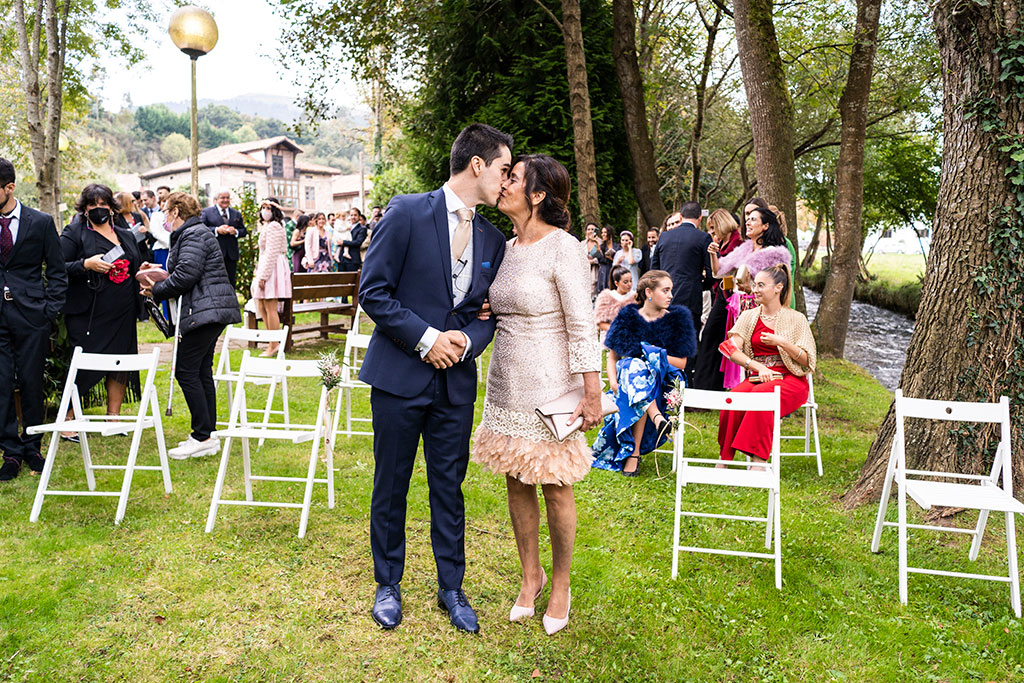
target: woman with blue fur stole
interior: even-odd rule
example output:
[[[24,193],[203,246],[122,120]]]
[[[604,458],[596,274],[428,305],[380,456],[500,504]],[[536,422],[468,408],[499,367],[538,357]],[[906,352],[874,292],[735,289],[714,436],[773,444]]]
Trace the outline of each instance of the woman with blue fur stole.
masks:
[[[594,460],[593,467],[620,472],[626,477],[639,475],[640,456],[657,449],[667,438],[671,425],[664,415],[666,409],[665,394],[670,391],[675,380],[683,381],[683,370],[696,353],[697,340],[690,311],[682,306],[672,306],[672,280],[667,272],[653,269],[642,276],[637,286],[637,303],[626,306],[619,312],[608,331],[604,343],[608,350],[607,369],[610,391],[620,411],[607,417],[593,448]]]

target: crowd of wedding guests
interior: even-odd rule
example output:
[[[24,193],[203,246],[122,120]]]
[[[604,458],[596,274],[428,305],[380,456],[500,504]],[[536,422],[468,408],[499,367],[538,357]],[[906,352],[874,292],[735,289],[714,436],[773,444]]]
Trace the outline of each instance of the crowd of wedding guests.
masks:
[[[806,375],[814,369],[817,354],[806,317],[789,307],[796,250],[786,235],[785,215],[762,198],[756,196],[745,203],[742,220],[723,207],[708,214],[695,202],[688,202],[666,218],[662,227],[649,229],[643,248],[635,248],[632,232],[588,224],[583,232],[594,292],[594,320],[605,349],[607,381],[619,411],[607,417],[593,447],[594,467],[637,476],[641,457],[663,445],[669,435],[665,396],[676,384],[711,391],[770,392],[781,385],[782,415],[789,415],[806,402],[809,390]],[[771,453],[771,419],[763,414],[723,413],[719,428],[720,458],[730,461],[739,450],[761,465]]]

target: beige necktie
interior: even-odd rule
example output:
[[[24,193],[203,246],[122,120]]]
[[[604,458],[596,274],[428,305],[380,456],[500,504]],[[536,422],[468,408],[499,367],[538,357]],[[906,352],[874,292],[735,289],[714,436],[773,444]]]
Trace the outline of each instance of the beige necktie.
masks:
[[[459,221],[454,233],[451,246],[453,262],[459,260],[463,253],[469,241],[472,227],[473,211],[467,208],[463,208],[456,211]]]

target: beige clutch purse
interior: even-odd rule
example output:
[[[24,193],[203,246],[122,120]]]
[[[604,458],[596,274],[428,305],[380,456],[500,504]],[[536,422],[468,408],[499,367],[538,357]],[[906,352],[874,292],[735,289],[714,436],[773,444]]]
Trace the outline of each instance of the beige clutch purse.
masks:
[[[583,423],[583,417],[578,417],[571,425],[566,423],[584,396],[584,389],[580,388],[569,392],[555,399],[536,408],[535,411],[542,422],[560,443],[580,429]],[[617,405],[603,392],[601,396],[602,417],[618,412]]]

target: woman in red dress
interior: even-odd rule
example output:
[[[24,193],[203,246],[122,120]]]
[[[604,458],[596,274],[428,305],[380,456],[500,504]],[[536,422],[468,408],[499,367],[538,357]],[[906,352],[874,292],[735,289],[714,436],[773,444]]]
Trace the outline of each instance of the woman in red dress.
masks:
[[[762,270],[755,276],[753,289],[759,304],[756,308],[742,312],[727,337],[737,348],[728,359],[743,367],[750,376],[732,390],[743,392],[770,393],[780,386],[781,416],[790,415],[806,402],[809,390],[806,375],[814,370],[816,363],[816,347],[807,319],[803,314],[788,307],[790,288],[789,269],[781,264]],[[750,455],[753,462],[762,464],[769,459],[772,448],[772,415],[764,412],[722,411],[719,428],[720,459],[732,460],[737,450]]]

